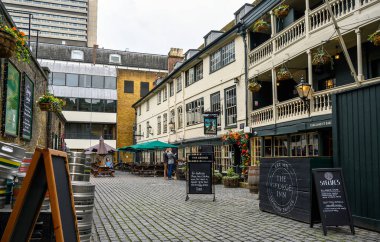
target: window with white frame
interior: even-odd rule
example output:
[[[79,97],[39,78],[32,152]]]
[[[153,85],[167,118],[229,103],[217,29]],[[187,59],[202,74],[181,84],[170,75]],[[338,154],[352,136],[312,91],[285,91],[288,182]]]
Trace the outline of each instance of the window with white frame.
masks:
[[[149,102],[149,98],[146,102],[146,111],[149,111],[150,107]]]
[[[160,104],[161,102],[161,91],[158,91],[157,96],[157,104]]]
[[[204,102],[203,98],[201,98],[187,104],[186,105],[186,112],[187,122],[187,126],[192,126],[190,125],[198,124],[203,122],[203,118],[202,115],[204,111]]]
[[[167,133],[167,113],[163,114],[163,132],[164,134]]]
[[[171,125],[173,126],[168,128],[172,129],[174,129],[169,131],[174,131],[175,129],[175,111],[173,108],[170,112],[170,116],[169,123],[173,124]]]
[[[211,73],[216,71],[222,68],[235,60],[235,42],[233,41],[228,44],[224,46],[210,56],[210,71]]]
[[[71,59],[74,60],[84,60],[84,52],[80,50],[72,50],[71,53]]]
[[[237,121],[237,112],[236,93],[236,86],[234,86],[227,89],[225,89],[225,110],[226,122],[226,126],[236,125]]]
[[[137,109],[138,115],[139,116],[141,116],[141,107],[140,105]]]
[[[167,93],[168,95],[167,90],[167,88],[166,85],[162,91],[163,95],[163,102],[167,100]]]
[[[182,89],[182,80],[181,76],[177,78],[176,81],[176,89],[177,93],[181,91]]]
[[[174,94],[174,82],[170,82],[169,85],[169,94],[171,98]]]
[[[141,138],[141,134],[142,136],[141,131],[141,124],[139,124],[138,127],[137,139],[140,140]]]
[[[185,72],[185,85],[186,87],[202,79],[203,77],[203,62],[201,61],[200,63],[196,64],[196,65]]]
[[[157,135],[160,135],[161,133],[161,116],[158,116],[157,119]]]
[[[183,127],[183,113],[182,106],[181,106],[177,108],[178,122],[178,129],[184,128]]]
[[[121,62],[121,56],[118,54],[110,54],[109,58],[109,62],[112,63],[120,64]]]
[[[151,127],[149,123],[149,121],[147,121],[146,124],[146,136],[148,139],[150,134],[151,128]]]
[[[220,92],[216,92],[218,93],[211,94],[210,98],[210,102],[211,112],[218,112],[219,114],[217,120],[217,125],[220,126],[221,124],[221,113],[220,96]]]

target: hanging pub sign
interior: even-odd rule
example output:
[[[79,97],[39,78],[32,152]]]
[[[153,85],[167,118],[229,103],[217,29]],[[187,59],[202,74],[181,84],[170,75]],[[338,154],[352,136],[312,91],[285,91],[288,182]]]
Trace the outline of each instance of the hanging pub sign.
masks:
[[[24,83],[23,90],[22,107],[21,118],[22,122],[21,129],[22,138],[26,140],[31,140],[32,134],[33,109],[34,95],[34,84],[25,73],[24,75]]]
[[[188,171],[187,178],[187,191],[186,202],[189,198],[189,194],[214,194],[213,201],[215,201],[215,190],[213,182],[213,155],[204,153],[199,153],[195,154],[188,154],[187,171]]]
[[[210,112],[205,112],[204,115],[204,134],[207,135],[217,135],[217,128],[218,124],[217,121],[218,117],[218,113]]]
[[[327,226],[342,226],[346,225],[350,226],[351,232],[354,236],[355,233],[350,208],[347,199],[347,195],[341,168],[321,168],[312,170],[313,181],[312,204],[312,214],[310,224],[312,228],[314,224],[321,221],[324,235],[327,235]]]
[[[5,134],[13,136],[17,136],[18,134],[19,107],[20,91],[20,73],[15,67],[12,63],[8,62],[6,65],[6,75],[5,73],[6,78],[5,91],[4,89],[5,95],[5,109],[4,130]]]

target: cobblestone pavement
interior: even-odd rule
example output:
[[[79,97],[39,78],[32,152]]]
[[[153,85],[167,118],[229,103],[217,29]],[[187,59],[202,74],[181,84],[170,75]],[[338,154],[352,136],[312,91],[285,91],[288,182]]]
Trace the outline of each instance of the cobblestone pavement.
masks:
[[[190,200],[185,202],[186,193],[185,186],[185,181],[165,180],[161,177],[154,178],[140,177],[120,172],[113,178],[100,177],[91,178],[91,182],[96,185],[96,193],[94,215],[94,224],[92,234],[92,240],[96,242],[111,241],[380,241],[380,234],[357,228],[355,237],[351,235],[348,227],[329,228],[327,237],[323,236],[321,226],[317,225],[311,228],[306,224],[259,211],[257,195],[250,194],[247,189],[237,188],[225,188],[221,185],[216,185],[216,202],[212,201],[212,195],[190,195]]]

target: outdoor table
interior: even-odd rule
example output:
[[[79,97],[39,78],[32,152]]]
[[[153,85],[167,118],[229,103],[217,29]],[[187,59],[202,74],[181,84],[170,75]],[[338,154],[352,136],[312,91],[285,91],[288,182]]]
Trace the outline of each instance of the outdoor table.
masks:
[[[114,175],[114,170],[107,166],[99,166],[95,168],[94,167],[93,172],[94,176],[97,177],[99,175],[108,175],[113,177]]]

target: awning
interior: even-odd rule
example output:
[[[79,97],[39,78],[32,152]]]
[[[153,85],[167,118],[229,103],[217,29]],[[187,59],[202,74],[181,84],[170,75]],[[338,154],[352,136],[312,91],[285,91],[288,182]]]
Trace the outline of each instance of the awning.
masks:
[[[153,141],[149,142],[141,143],[130,146],[126,146],[118,149],[118,151],[126,151],[135,152],[147,150],[160,150],[168,148],[177,148],[177,146],[163,142],[159,141]]]

